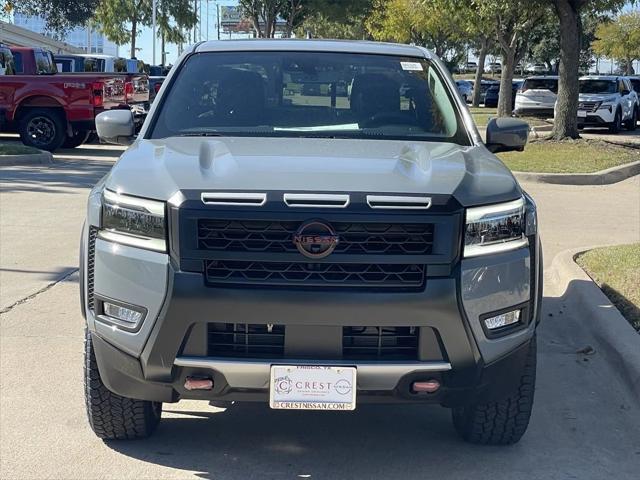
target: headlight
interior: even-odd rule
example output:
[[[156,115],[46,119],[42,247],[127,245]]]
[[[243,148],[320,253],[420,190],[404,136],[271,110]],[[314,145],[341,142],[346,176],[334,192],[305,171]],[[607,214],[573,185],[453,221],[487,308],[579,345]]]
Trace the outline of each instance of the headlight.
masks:
[[[108,190],[104,190],[102,205],[102,229],[99,233],[99,237],[109,241],[152,250],[166,252],[167,248],[165,221],[165,204],[162,202],[119,194]]]
[[[467,209],[466,214],[464,257],[471,257],[508,251],[528,245],[527,229],[532,227],[528,225],[525,213],[525,202],[524,197],[511,202]],[[535,223],[535,212],[532,219]]]

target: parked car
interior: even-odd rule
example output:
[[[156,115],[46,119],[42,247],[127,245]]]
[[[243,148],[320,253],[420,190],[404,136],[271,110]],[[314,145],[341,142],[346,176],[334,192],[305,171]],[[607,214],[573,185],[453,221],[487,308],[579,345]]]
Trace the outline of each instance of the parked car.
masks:
[[[579,78],[578,127],[593,126],[607,126],[611,133],[618,133],[623,126],[629,130],[635,130],[639,116],[639,104],[638,95],[634,90],[628,77],[618,76],[601,76],[592,75]]]
[[[485,95],[484,104],[485,107],[490,107],[494,108],[498,106],[500,84],[496,84],[498,85],[493,85],[488,88]],[[517,92],[521,87],[524,81],[512,81],[512,111],[515,107],[515,100]]]
[[[467,62],[465,65],[465,69],[466,73],[475,73],[478,67],[477,63],[475,62]]]
[[[552,117],[554,114],[554,109],[557,96],[558,86],[558,76],[533,76],[525,79],[520,89],[517,91],[514,108],[514,114],[517,116],[533,116]]]
[[[472,83],[466,80],[456,80],[456,85],[460,94],[463,98],[466,104],[470,101],[472,97],[473,85]]]
[[[485,69],[485,72],[495,74],[493,73],[498,73],[498,74],[502,72],[502,66],[500,62],[491,62],[493,63],[489,63]]]
[[[548,69],[546,65],[542,63],[537,63],[533,64],[529,64],[527,68],[527,72],[531,74],[543,75],[549,73]]]
[[[493,86],[499,86],[500,82],[496,81],[481,80],[480,89],[480,104],[484,104],[487,91]],[[475,85],[474,83],[474,87],[475,89]]]
[[[463,438],[473,443],[512,444],[526,431],[533,403],[536,363],[536,328],[541,316],[542,254],[537,231],[536,207],[509,170],[492,152],[524,149],[528,135],[528,124],[513,118],[491,119],[483,142],[445,67],[432,53],[421,47],[368,42],[231,40],[204,42],[188,47],[160,93],[157,105],[136,138],[130,111],[103,112],[96,121],[101,139],[131,146],[90,194],[81,244],[80,297],[86,324],[84,390],[90,427],[102,439],[126,439],[149,436],[161,420],[162,403],[190,399],[211,402],[261,402],[275,409],[352,410],[362,403],[439,404],[453,409],[453,425]],[[306,82],[351,85],[349,102],[303,95]]]
[[[138,75],[131,79],[125,74],[79,74],[75,73],[59,74],[50,51],[40,48],[10,47],[16,74],[0,76],[0,125],[2,131],[18,131],[24,144],[45,150],[53,151],[62,146],[73,148],[83,143],[95,129],[95,116],[103,111],[117,108],[138,109],[148,102],[148,84],[145,76]],[[142,122],[144,116],[140,113],[137,117],[138,124]]]

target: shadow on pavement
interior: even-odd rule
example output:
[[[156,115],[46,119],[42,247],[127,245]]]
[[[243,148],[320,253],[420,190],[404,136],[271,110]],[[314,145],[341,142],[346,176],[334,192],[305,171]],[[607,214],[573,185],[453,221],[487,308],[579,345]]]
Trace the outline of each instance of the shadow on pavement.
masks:
[[[482,449],[486,462],[501,458],[502,447],[483,448],[462,443],[454,432],[448,410],[435,406],[387,406],[361,405],[354,413],[274,411],[263,405],[241,404],[218,413],[173,411],[169,404],[164,411],[178,413],[181,418],[164,418],[153,438],[140,442],[110,442],[108,446],[123,454],[176,469],[194,471],[199,478],[260,478],[269,479],[292,478],[333,479],[357,478],[368,479],[413,478],[429,478],[427,466],[433,462],[439,464],[438,470],[453,472],[466,469],[461,458],[470,453]],[[526,451],[526,440],[521,444],[507,449],[513,454]]]
[[[449,410],[436,406],[359,404],[355,412],[317,412],[275,411],[262,404],[237,404],[219,412],[205,403],[191,402],[179,405],[164,404],[164,417],[155,435],[146,440],[131,442],[107,442],[108,447],[125,456],[187,472],[194,471],[199,478],[277,479],[282,478],[342,479],[441,478],[545,479],[550,478],[603,478],[615,471],[623,479],[635,473],[640,451],[619,448],[621,444],[632,445],[640,428],[639,407],[628,387],[624,374],[616,371],[617,359],[608,353],[590,331],[582,326],[584,320],[572,307],[579,282],[572,282],[563,297],[544,297],[542,319],[538,334],[538,378],[533,416],[527,433],[518,444],[508,447],[477,446],[464,443],[454,431]],[[559,470],[570,476],[556,477]]]
[[[76,159],[75,160],[57,161],[48,166],[16,166],[0,169],[0,180],[3,192],[29,192],[52,193],[70,193],[64,189],[73,188],[89,188],[96,184],[112,167],[112,163],[100,160]]]

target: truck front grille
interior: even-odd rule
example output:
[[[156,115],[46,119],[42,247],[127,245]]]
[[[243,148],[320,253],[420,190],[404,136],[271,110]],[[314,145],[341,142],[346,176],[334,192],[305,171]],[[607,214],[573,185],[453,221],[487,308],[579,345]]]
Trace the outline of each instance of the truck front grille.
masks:
[[[425,266],[412,264],[376,264],[327,263],[278,262],[217,260],[206,260],[204,269],[208,285],[225,284],[283,285],[354,287],[415,288],[423,285],[425,276]]]
[[[287,357],[285,350],[285,325],[229,323],[208,323],[208,355],[212,357],[253,358],[283,359]],[[414,361],[419,359],[418,350],[419,327],[359,326],[344,326],[342,330],[342,357],[334,360],[352,360]],[[341,340],[336,338],[336,342]]]
[[[255,358],[280,358],[284,356],[284,325],[225,323],[208,323],[208,356]]]
[[[199,219],[198,224],[198,248],[202,250],[225,252],[248,252],[291,253],[298,252],[292,240],[302,222],[204,219]],[[333,254],[415,255],[428,255],[432,253],[434,234],[434,225],[430,223],[366,223],[330,222],[340,240]]]
[[[343,358],[354,360],[375,360],[379,359],[392,360],[418,360],[418,336],[419,328],[413,327],[361,326],[363,327],[343,327]]]
[[[87,260],[87,304],[90,311],[94,311],[94,277],[95,255],[95,246],[98,230],[98,228],[90,225],[88,235]]]
[[[598,108],[602,102],[588,101],[582,101],[584,102],[579,102],[579,104],[578,109],[586,111],[590,113],[596,112]]]

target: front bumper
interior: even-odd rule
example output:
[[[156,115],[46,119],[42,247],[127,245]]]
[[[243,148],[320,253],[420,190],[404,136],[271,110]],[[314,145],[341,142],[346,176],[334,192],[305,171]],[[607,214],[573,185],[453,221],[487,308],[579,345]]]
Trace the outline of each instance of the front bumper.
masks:
[[[456,405],[485,394],[488,367],[512,355],[534,335],[535,320],[502,338],[490,339],[484,335],[479,319],[485,313],[527,302],[535,290],[529,283],[532,277],[530,248],[492,256],[491,265],[482,257],[462,261],[452,277],[428,278],[424,291],[411,293],[289,291],[270,289],[211,288],[205,285],[202,274],[175,270],[165,255],[114,244],[98,239],[95,248],[94,280],[96,295],[136,304],[145,303],[148,315],[138,332],[120,331],[96,319],[92,311],[86,310],[87,322],[93,337],[99,368],[106,385],[114,392],[126,397],[168,402],[184,399],[202,399],[222,401],[268,401],[269,369],[272,364],[294,364],[345,365],[358,367],[358,401],[414,401]],[[210,357],[207,350],[207,322],[284,324],[292,340],[286,343],[282,360]],[[409,362],[365,362],[340,359],[342,326],[414,326],[420,330],[419,359]],[[437,378],[444,387],[439,395],[412,394],[409,382]],[[186,391],[183,386],[186,376],[207,376],[213,378],[215,387],[212,391]],[[150,276],[157,280],[148,286]]]
[[[516,103],[514,111],[514,115],[519,116],[526,116],[537,117],[552,118],[554,115],[554,111],[553,107],[537,106],[518,105],[518,103]]]

